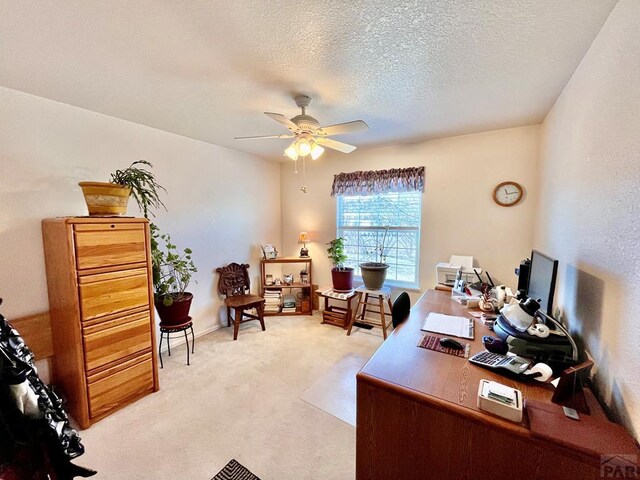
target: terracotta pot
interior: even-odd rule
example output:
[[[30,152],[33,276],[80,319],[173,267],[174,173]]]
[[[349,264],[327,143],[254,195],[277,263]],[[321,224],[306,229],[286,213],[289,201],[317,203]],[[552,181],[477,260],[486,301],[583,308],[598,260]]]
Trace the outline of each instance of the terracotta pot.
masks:
[[[339,292],[350,292],[353,288],[353,268],[347,267],[343,269],[338,269],[334,267],[332,270],[332,277],[333,287],[334,291]]]
[[[361,270],[364,286],[370,290],[378,290],[382,288],[384,284],[389,266],[388,264],[372,262],[368,262],[359,264]]]
[[[131,191],[131,187],[127,187],[107,182],[80,182],[79,185],[82,189],[85,200],[90,216],[122,215],[126,213],[127,206]]]
[[[182,296],[178,298],[177,294],[171,294],[174,302],[170,305],[165,305],[162,298],[157,298],[154,303],[162,324],[163,325],[178,325],[184,323],[189,315],[189,312],[193,296],[190,292],[185,292]]]

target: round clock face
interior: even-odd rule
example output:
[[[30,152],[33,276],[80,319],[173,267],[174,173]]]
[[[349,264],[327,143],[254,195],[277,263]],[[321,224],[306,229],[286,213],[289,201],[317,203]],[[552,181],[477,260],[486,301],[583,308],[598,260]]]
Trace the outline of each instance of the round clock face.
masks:
[[[503,182],[496,186],[493,195],[494,201],[501,206],[512,206],[518,204],[522,198],[523,194],[523,188],[518,183],[511,181]]]

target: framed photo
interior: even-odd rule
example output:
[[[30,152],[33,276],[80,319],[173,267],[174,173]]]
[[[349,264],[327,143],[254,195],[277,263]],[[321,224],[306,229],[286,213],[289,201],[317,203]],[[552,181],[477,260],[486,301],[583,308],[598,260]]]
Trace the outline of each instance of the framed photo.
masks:
[[[263,254],[263,258],[266,259],[275,259],[277,256],[277,251],[275,245],[271,244],[265,244],[261,246],[261,247]]]

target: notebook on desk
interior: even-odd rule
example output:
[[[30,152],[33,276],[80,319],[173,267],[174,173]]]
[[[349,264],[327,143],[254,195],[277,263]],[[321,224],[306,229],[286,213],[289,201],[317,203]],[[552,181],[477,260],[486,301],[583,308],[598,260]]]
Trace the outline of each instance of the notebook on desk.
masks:
[[[427,316],[421,330],[452,336],[469,339],[474,339],[474,320],[469,318],[454,316],[431,312]]]

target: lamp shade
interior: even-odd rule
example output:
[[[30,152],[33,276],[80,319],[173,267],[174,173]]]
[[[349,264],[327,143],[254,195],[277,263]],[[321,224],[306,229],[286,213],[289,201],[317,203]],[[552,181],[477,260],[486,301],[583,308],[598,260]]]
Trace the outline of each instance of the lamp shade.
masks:
[[[310,153],[313,161],[314,160],[315,160],[321,156],[325,149],[321,147],[321,146],[314,142],[312,142],[311,150]]]
[[[310,237],[308,233],[306,232],[300,232],[298,240],[298,243],[305,243],[310,242]]]
[[[296,143],[296,147],[295,147],[298,154],[298,155],[302,156],[306,156],[310,154],[311,150],[311,146],[310,142],[305,136],[301,136],[297,141]]]
[[[295,143],[292,143],[286,150],[285,148],[284,154],[292,160],[297,160],[298,156],[298,154],[295,147]]]

